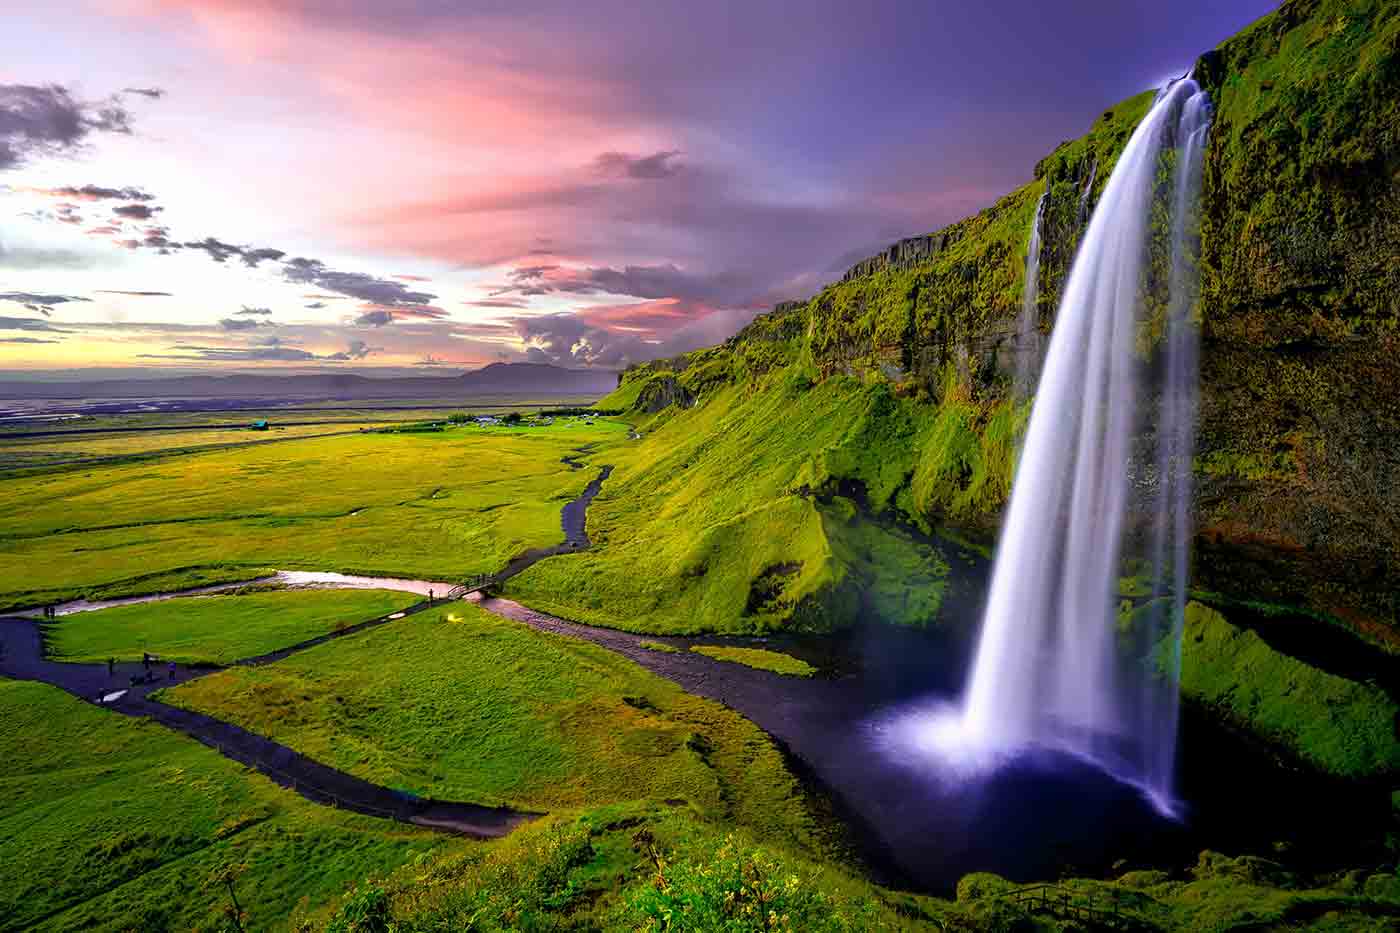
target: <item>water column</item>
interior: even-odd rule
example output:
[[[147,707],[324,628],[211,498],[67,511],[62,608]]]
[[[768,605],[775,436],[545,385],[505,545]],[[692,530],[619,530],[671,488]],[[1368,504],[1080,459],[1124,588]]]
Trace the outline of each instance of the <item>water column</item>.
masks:
[[[1163,393],[1162,429],[1170,436],[1159,445],[1173,479],[1159,498],[1158,529],[1168,528],[1174,544],[1157,546],[1159,571],[1170,561],[1177,580],[1184,580],[1189,496],[1189,451],[1194,434],[1195,346],[1190,315],[1195,293],[1196,263],[1188,258],[1192,210],[1209,113],[1208,101],[1189,77],[1164,89],[1126,145],[1103,191],[1071,270],[1055,323],[1004,523],[976,657],[960,720],[948,737],[965,751],[1050,746],[1090,758],[1120,777],[1140,785],[1164,808],[1169,808],[1176,721],[1175,672],[1155,670],[1139,653],[1121,651],[1116,614],[1124,532],[1130,502],[1129,469],[1136,434],[1145,418],[1146,371],[1135,345],[1148,304],[1144,294],[1153,208],[1160,203],[1163,166],[1174,180],[1166,195],[1176,213],[1166,346],[1168,387]],[[1170,626],[1178,627],[1182,586],[1177,587]]]
[[[1022,306],[1017,335],[1015,390],[1018,398],[1029,398],[1033,393],[1038,372],[1041,344],[1038,322],[1039,275],[1041,244],[1041,228],[1045,203],[1048,196],[1048,190],[1040,198],[1033,218],[1027,251]]]

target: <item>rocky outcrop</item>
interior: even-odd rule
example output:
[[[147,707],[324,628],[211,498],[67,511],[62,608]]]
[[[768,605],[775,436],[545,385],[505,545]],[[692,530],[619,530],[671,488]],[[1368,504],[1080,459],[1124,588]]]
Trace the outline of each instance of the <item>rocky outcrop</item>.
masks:
[[[637,410],[647,413],[657,413],[673,405],[682,408],[692,407],[695,403],[695,396],[680,384],[676,377],[670,375],[652,378],[641,388],[636,405]]]

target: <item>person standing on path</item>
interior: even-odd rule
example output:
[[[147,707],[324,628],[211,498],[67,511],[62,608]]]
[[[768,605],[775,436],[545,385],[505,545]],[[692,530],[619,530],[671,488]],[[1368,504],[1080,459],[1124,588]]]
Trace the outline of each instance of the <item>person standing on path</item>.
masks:
[[[113,676],[114,672],[114,668],[115,660],[112,656],[107,659],[108,673],[109,671],[109,677]]]
[[[170,661],[168,665],[168,680],[173,681],[176,675],[176,662]]]

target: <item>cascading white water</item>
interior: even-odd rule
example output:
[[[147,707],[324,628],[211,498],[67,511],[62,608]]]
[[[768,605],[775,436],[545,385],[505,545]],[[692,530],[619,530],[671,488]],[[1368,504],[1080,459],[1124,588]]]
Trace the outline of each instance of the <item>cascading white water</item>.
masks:
[[[1033,220],[1028,243],[1022,306],[1017,336],[1015,390],[1019,398],[1027,398],[1032,394],[1039,364],[1041,344],[1038,326],[1039,273],[1041,244],[1041,226],[1045,204],[1048,195],[1048,191],[1039,198]]]
[[[1074,262],[1054,326],[1002,532],[974,667],[959,719],[939,726],[941,741],[971,753],[1050,745],[1086,757],[1145,791],[1161,809],[1171,812],[1177,706],[1177,642],[1166,665],[1153,655],[1163,631],[1120,631],[1116,614],[1130,486],[1144,397],[1158,383],[1156,518],[1151,546],[1157,593],[1174,593],[1156,623],[1177,637],[1184,604],[1196,382],[1196,206],[1204,144],[1210,117],[1209,99],[1189,76],[1166,87],[1122,150]],[[1163,210],[1170,211],[1170,280],[1162,284],[1149,258]],[[1140,331],[1161,335],[1160,377],[1152,381],[1137,348]]]

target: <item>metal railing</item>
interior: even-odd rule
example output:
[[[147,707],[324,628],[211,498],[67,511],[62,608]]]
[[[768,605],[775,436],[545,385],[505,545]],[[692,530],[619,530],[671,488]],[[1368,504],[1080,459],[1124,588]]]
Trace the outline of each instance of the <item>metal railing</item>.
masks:
[[[479,591],[491,585],[495,580],[495,574],[478,574],[469,580],[454,587],[447,591],[444,598],[448,600],[454,600],[459,599],[473,592]]]
[[[1143,929],[1151,926],[1138,915],[1124,912],[1116,891],[1102,892],[1073,890],[1058,884],[1042,883],[992,895],[990,899],[1014,904],[1030,912],[1050,914],[1062,919],[1075,920],[1109,929]]]

